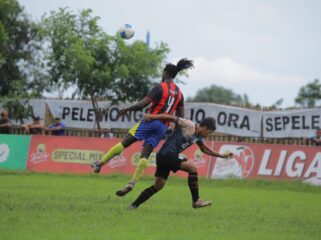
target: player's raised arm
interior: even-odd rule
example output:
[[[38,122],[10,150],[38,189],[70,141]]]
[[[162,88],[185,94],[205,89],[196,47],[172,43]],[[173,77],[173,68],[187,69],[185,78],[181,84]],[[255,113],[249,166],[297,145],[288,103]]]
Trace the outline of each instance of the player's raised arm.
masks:
[[[233,157],[233,153],[229,152],[230,153],[220,154],[212,150],[205,145],[204,142],[199,141],[198,143],[197,141],[197,144],[202,152],[208,155],[216,157],[223,158],[227,159]]]
[[[127,112],[128,111],[133,111],[140,110],[146,107],[151,103],[157,102],[162,96],[163,91],[161,86],[158,83],[157,85],[153,87],[143,99],[136,103],[131,106],[128,107],[120,110],[119,113],[121,115]]]
[[[120,115],[124,114],[128,111],[132,111],[132,110],[134,111],[142,109],[147,106],[151,103],[151,100],[149,98],[145,98],[136,103],[131,106],[128,107],[120,110],[119,113]]]

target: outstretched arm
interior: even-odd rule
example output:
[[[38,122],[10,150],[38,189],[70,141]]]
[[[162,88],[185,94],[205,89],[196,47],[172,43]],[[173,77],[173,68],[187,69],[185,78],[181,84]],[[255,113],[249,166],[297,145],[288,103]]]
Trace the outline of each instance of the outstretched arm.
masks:
[[[120,116],[128,111],[134,110],[133,111],[142,109],[147,106],[152,102],[158,102],[162,97],[163,90],[160,84],[157,84],[149,91],[145,98],[141,100],[135,104],[127,108],[125,108],[119,111]]]
[[[125,108],[120,110],[119,113],[120,115],[124,114],[128,111],[132,111],[132,110],[134,111],[142,109],[150,104],[151,100],[147,98],[145,98],[143,99],[129,107]]]
[[[216,157],[223,158],[227,159],[233,157],[233,153],[220,154],[214,151],[207,147],[204,143],[200,142],[197,142],[197,144],[202,152],[208,155]]]

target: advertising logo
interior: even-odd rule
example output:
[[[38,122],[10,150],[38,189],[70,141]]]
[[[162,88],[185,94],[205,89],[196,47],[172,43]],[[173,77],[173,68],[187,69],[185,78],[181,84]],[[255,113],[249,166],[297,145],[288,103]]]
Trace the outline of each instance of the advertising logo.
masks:
[[[52,160],[56,162],[67,163],[77,163],[88,164],[92,162],[93,161],[101,160],[101,159],[104,154],[104,152],[100,151],[89,150],[73,149],[54,149],[51,155]]]
[[[198,149],[194,152],[194,158],[192,160],[194,164],[195,164],[197,168],[205,167],[207,164],[207,162],[204,158],[203,160],[203,156],[204,154],[200,151],[202,150]]]
[[[141,153],[139,152],[137,152],[132,155],[131,160],[132,165],[136,166],[140,158]],[[151,153],[151,154],[148,160],[148,166],[152,166],[156,167],[156,153]]]
[[[31,156],[31,162],[35,164],[37,164],[43,162],[48,161],[49,157],[49,155],[46,151],[46,145],[41,143],[37,145],[36,153],[32,153]]]
[[[107,165],[111,168],[113,168],[125,166],[127,160],[123,155],[119,155],[115,157],[109,161]]]
[[[9,156],[10,150],[7,144],[0,144],[0,163],[1,163],[5,162],[8,158]]]
[[[212,178],[246,178],[251,172],[253,168],[254,164],[254,155],[252,150],[248,146],[240,145],[222,145],[219,151],[220,154],[223,154],[227,152],[232,152],[234,156],[230,159],[217,158],[214,167],[212,174]]]

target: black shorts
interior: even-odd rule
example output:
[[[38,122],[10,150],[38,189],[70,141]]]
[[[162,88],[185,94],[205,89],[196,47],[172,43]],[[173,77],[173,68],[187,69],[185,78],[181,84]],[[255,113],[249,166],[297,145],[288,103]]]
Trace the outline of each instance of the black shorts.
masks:
[[[186,158],[182,158],[177,156],[177,155],[172,154],[164,155],[158,153],[156,156],[156,163],[157,167],[156,168],[155,177],[160,177],[166,179],[167,179],[170,173],[170,171],[173,171],[174,173],[179,170],[180,170],[180,166],[182,162],[187,160]]]

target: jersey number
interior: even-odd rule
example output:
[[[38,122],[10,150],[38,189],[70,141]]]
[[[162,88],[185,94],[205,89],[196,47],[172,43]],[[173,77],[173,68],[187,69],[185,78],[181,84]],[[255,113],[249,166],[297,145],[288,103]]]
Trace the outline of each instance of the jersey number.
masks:
[[[175,97],[169,96],[169,98],[167,104],[167,108],[165,112],[168,114],[169,113],[171,109],[173,104],[174,104],[175,100]]]

